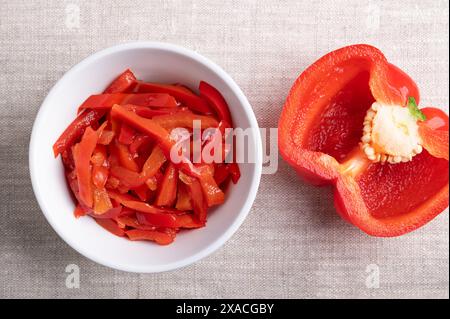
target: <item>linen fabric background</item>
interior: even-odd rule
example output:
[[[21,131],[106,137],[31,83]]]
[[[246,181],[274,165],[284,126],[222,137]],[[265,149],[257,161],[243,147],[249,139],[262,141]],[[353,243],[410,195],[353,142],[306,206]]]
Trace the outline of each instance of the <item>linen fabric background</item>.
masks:
[[[278,117],[289,89],[300,72],[325,53],[349,44],[368,43],[379,47],[390,60],[411,75],[421,88],[422,105],[441,106],[448,112],[449,92],[449,5],[447,0],[387,1],[272,1],[268,0],[234,1],[197,1],[187,0],[165,1],[46,1],[0,0],[0,201],[0,297],[95,298],[239,298],[243,297],[310,298],[358,298],[371,297],[404,298],[449,298],[449,219],[447,211],[418,231],[399,238],[389,239],[371,238],[342,221],[334,211],[331,189],[313,187],[300,181],[292,169],[281,160],[276,174],[263,176],[257,198],[247,219],[234,236],[218,251],[194,265],[168,273],[141,275],[116,271],[99,265],[78,254],[57,236],[43,216],[32,192],[28,167],[28,149],[32,124],[40,105],[50,89],[63,74],[82,59],[97,51],[116,44],[140,40],[164,41],[181,45],[199,52],[223,67],[235,80],[249,99],[261,127],[277,127]],[[66,287],[66,267],[72,263],[80,267],[80,288],[71,290]],[[379,287],[375,280],[379,272]]]

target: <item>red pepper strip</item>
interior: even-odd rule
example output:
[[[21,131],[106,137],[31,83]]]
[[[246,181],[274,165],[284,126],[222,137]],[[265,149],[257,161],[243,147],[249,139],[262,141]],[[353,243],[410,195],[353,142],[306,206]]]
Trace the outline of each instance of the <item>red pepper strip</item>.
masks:
[[[148,185],[143,184],[143,185],[133,188],[132,191],[137,195],[140,200],[144,202],[148,202],[150,199],[152,194],[151,190],[146,186]]]
[[[187,187],[189,195],[191,199],[191,204],[193,208],[195,216],[200,223],[206,223],[207,216],[208,210],[208,206],[205,198],[204,197],[203,191],[199,181],[195,178],[188,176],[181,172],[180,173],[180,178]]]
[[[98,143],[98,144],[105,145],[109,145],[113,139],[115,135],[113,131],[105,130],[103,130],[99,138]]]
[[[109,189],[116,189],[118,188],[120,184],[120,180],[117,178],[113,176],[110,176],[107,181],[105,187]]]
[[[157,228],[153,226],[145,225],[140,224],[135,216],[135,212],[131,210],[132,214],[122,215],[116,218],[117,224],[118,222],[119,227],[123,228],[128,227],[143,230],[156,230]]]
[[[115,147],[120,165],[127,169],[132,171],[134,172],[138,172],[139,168],[128,148],[127,146],[120,143],[116,142]]]
[[[108,167],[95,165],[92,169],[92,174],[93,184],[98,188],[104,188],[108,179],[109,174],[109,170]]]
[[[127,125],[122,125],[121,127],[120,134],[118,140],[121,144],[128,145],[132,144],[136,135],[136,132],[132,128]]]
[[[147,230],[133,229],[135,230],[130,230],[126,232],[126,234],[130,240],[135,241],[140,240],[144,240],[153,241],[160,245],[167,245],[171,244],[174,240],[175,236],[175,234],[166,232]]]
[[[65,170],[68,171],[73,171],[75,167],[74,161],[73,158],[72,150],[69,148],[68,150],[64,151],[61,155]]]
[[[129,91],[131,91],[136,84],[136,78],[131,70],[128,69],[125,71],[116,78],[104,91],[104,93],[123,93]]]
[[[154,176],[153,176],[148,179],[147,180],[145,183],[150,190],[152,191],[156,191],[158,188],[158,179]]]
[[[76,144],[73,149],[74,160],[76,169],[78,183],[78,187],[80,198],[82,203],[88,207],[93,208],[93,193],[91,177],[91,167],[90,163],[91,157],[96,145],[98,138],[98,134],[88,126],[85,131],[79,144]]]
[[[125,235],[125,231],[118,226],[117,222],[116,222],[112,219],[104,219],[94,218],[97,223],[98,224],[105,229],[111,233],[115,235],[120,237],[124,237]]]
[[[150,108],[143,106],[134,105],[130,104],[126,104],[121,106],[125,107],[124,108],[135,113],[140,116],[146,118],[152,118],[156,116],[172,114],[174,114],[178,112],[180,112],[185,108],[157,108],[159,109]]]
[[[239,165],[235,163],[236,151],[235,149],[233,153],[234,158],[234,162],[228,164],[228,171],[231,177],[232,182],[236,185],[241,176]],[[218,128],[225,143],[226,137],[226,129],[231,127],[229,123],[222,119],[218,126]],[[228,152],[231,148],[228,144],[224,144],[223,147],[223,158],[227,159],[226,158],[228,154]],[[209,142],[214,143],[214,140]],[[234,143],[233,148],[235,145]]]
[[[203,191],[204,196],[208,206],[209,207],[222,204],[225,200],[225,195],[221,189],[219,188],[214,179],[214,171],[212,165],[204,165],[202,168],[202,175],[200,179],[199,179],[201,187]]]
[[[227,165],[230,173],[231,179],[234,184],[237,184],[241,176],[240,170],[238,164],[236,163],[231,163]]]
[[[160,108],[176,108],[178,105],[175,99],[171,96],[167,94],[161,93],[132,94],[126,94],[119,93],[115,94],[108,94],[92,95],[83,102],[79,108],[79,110],[86,109],[101,109],[106,110],[110,109],[113,105],[118,104],[123,105],[127,104],[134,105],[147,108],[151,107]]]
[[[99,189],[101,188],[94,188],[94,202],[93,211],[96,216],[98,215],[102,215],[104,214],[113,208],[108,194],[105,188]]]
[[[116,205],[118,206],[113,207],[101,214],[96,214],[95,212],[91,212],[90,215],[95,218],[98,219],[115,219],[119,217],[122,213],[122,206],[120,205]]]
[[[181,111],[172,114],[153,116],[152,120],[161,126],[168,130],[181,127],[186,128],[194,128],[194,121],[199,121],[201,129],[205,129],[215,127],[217,127],[219,123],[215,119],[210,116],[200,115],[194,114],[188,111],[182,112]]]
[[[189,229],[198,228],[204,227],[206,221],[199,221],[194,215],[190,214],[181,214],[183,215],[178,215],[177,218],[178,222],[182,225],[181,228]]]
[[[134,154],[138,153],[140,148],[145,146],[149,146],[151,142],[151,140],[149,136],[143,135],[139,135],[135,137],[134,141],[130,144],[129,149],[132,154]]]
[[[163,153],[160,147],[159,146],[155,146],[152,151],[152,152],[144,164],[142,170],[141,175],[143,179],[147,179],[155,175],[159,170],[166,160],[166,158]]]
[[[87,215],[87,210],[83,208],[80,204],[77,204],[74,211],[74,216],[77,218],[82,217]]]
[[[173,85],[177,87],[187,93],[191,94],[195,94],[191,89],[184,85],[180,83],[174,83]]]
[[[201,81],[199,87],[200,96],[206,99],[206,100],[213,109],[218,116],[220,120],[224,120],[228,123],[232,124],[231,115],[227,104],[224,98],[220,92],[215,88],[211,85],[206,82]]]
[[[91,158],[92,168],[92,180],[94,187],[94,212],[97,216],[105,213],[113,208],[112,204],[107,193],[105,189],[106,182],[108,178],[109,172],[107,158],[106,148],[102,145],[97,145],[95,149]],[[97,131],[97,135],[101,135],[101,128]]]
[[[65,174],[67,182],[71,190],[73,195],[78,203],[81,204],[80,196],[79,194],[78,183],[77,179],[76,170],[74,169],[73,171],[67,172]]]
[[[192,214],[187,214],[183,212],[181,214],[177,213],[167,213],[163,214],[151,213],[141,213],[137,212],[136,216],[139,223],[145,225],[159,227],[176,228],[199,228],[204,226],[204,223],[196,220]]]
[[[170,85],[155,83],[149,83],[139,82],[135,88],[136,93],[166,93],[172,96],[176,99],[180,101],[184,104],[189,108],[197,112],[204,114],[210,114],[211,112],[207,102],[198,96],[183,89],[178,86]]]
[[[448,161],[429,154],[437,152],[430,145],[434,144],[426,141],[425,150],[407,163],[391,164],[371,163],[361,151],[359,146],[364,118],[367,111],[375,100],[382,104],[404,106],[408,97],[414,97],[418,102],[419,98],[417,86],[406,74],[390,64],[379,50],[367,45],[356,45],[337,50],[323,57],[301,74],[290,91],[279,122],[279,147],[281,155],[301,176],[315,184],[332,184],[335,188],[335,205],[339,214],[344,218],[370,235],[386,237],[397,236],[417,229],[435,217],[448,206]]]
[[[189,195],[185,185],[181,182],[178,186],[177,200],[175,208],[178,210],[183,211],[187,211],[192,210],[191,199]]]
[[[178,172],[174,165],[171,162],[166,169],[158,194],[156,198],[155,205],[160,206],[164,206],[169,207],[173,205],[176,199],[177,194],[177,190]]]
[[[143,118],[129,111],[118,105],[114,105],[111,111],[111,115],[120,119],[137,130],[157,140],[166,158],[170,158],[170,154],[171,150],[175,143],[171,138],[169,132],[159,125],[150,119]],[[192,176],[200,176],[198,171],[190,161],[188,158],[184,158],[180,163],[176,163],[177,168]]]
[[[184,213],[173,209],[165,209],[159,208],[143,202],[137,201],[133,199],[126,195],[109,192],[110,197],[116,200],[123,205],[133,210],[137,211],[136,215],[139,222],[142,224],[160,227],[179,228],[184,227],[185,220],[177,217]]]
[[[93,164],[92,171],[92,178],[94,186],[101,189],[104,188],[109,175],[108,163],[107,158],[107,153],[106,148],[102,145],[97,145],[95,149],[91,158],[91,163]]]
[[[216,184],[220,186],[223,183],[227,180],[230,175],[228,167],[228,165],[224,164],[218,164],[215,169],[214,172],[214,178],[216,182]]]
[[[98,110],[88,110],[78,115],[76,119],[68,126],[58,139],[53,146],[54,156],[56,157],[63,152],[72,146],[83,134],[86,128],[96,122],[104,115],[104,111]]]
[[[110,170],[110,174],[119,180],[121,185],[122,184],[125,186],[130,189],[138,187],[144,184],[146,180],[146,179],[142,177],[139,173],[130,170],[120,166],[113,165]]]

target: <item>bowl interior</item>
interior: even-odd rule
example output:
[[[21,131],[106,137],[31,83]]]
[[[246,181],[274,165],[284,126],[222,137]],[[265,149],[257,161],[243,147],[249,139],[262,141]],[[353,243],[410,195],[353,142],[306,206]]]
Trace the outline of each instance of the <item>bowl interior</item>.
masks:
[[[182,231],[171,246],[161,246],[148,242],[132,242],[115,236],[102,229],[90,218],[75,219],[73,215],[74,204],[65,181],[63,166],[60,158],[54,159],[52,152],[52,144],[76,115],[76,108],[90,95],[99,93],[119,74],[127,68],[131,68],[138,78],[143,80],[185,84],[192,88],[197,88],[200,80],[205,80],[220,90],[229,104],[236,127],[246,128],[250,127],[257,128],[257,124],[250,106],[236,84],[219,68],[204,58],[190,51],[173,46],[158,44],[137,44],[117,47],[100,52],[83,61],[66,74],[54,87],[42,105],[34,125],[30,148],[30,167],[34,191],[41,207],[49,222],[62,238],[82,254],[104,265],[122,270],[140,272],[155,272],[177,268],[193,262],[205,256],[223,244],[240,225],[251,207],[259,184],[261,151],[259,135],[254,133],[248,140],[248,150],[257,156],[256,163],[240,164],[242,177],[237,185],[233,185],[228,189],[226,202],[210,212],[207,227],[192,231]]]

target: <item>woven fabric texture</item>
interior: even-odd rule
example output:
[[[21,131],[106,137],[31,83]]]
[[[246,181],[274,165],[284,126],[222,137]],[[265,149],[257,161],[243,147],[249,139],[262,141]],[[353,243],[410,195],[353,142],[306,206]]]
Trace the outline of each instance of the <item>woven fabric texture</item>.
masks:
[[[280,159],[277,174],[263,176],[258,196],[248,217],[236,234],[217,252],[191,266],[167,273],[143,275],[120,272],[99,265],[78,254],[56,235],[43,216],[32,191],[28,167],[28,152],[30,133],[35,116],[48,91],[65,72],[82,59],[99,50],[116,44],[140,40],[166,41],[184,46],[207,56],[225,69],[235,80],[249,99],[261,127],[277,127],[278,117],[290,86],[301,71],[325,53],[348,44],[369,43],[381,49],[389,59],[409,73],[421,87],[422,105],[442,106],[448,113],[449,91],[449,5],[447,0],[373,1],[352,0],[344,1],[284,1],[262,0],[236,1],[198,1],[188,0],[160,1],[100,1],[0,0],[0,174],[0,297],[91,298],[235,298],[246,297],[269,298],[363,298],[367,297],[410,298],[449,298],[449,228],[448,211],[418,231],[399,238],[383,239],[369,237],[340,219],[333,208],[331,189],[316,188],[301,182],[290,167]],[[71,263],[80,267],[80,288],[71,290],[66,287],[66,267]],[[374,269],[379,273],[379,287],[370,284]]]

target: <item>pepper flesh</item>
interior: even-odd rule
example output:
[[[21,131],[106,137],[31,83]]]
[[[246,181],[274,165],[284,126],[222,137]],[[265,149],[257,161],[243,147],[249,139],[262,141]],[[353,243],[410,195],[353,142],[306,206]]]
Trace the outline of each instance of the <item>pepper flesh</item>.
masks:
[[[354,45],[334,51],[321,58],[300,75],[291,90],[285,104],[279,123],[279,147],[282,157],[306,180],[317,185],[331,184],[335,186],[335,205],[339,214],[345,219],[371,235],[387,237],[398,236],[416,229],[428,222],[444,210],[448,205],[448,139],[448,124],[446,130],[439,130],[426,124],[432,119],[419,124],[419,131],[423,141],[424,151],[406,163],[392,164],[372,163],[361,150],[359,143],[362,135],[364,118],[368,110],[375,101],[386,105],[405,106],[409,97],[413,97],[419,103],[419,94],[416,84],[401,70],[388,62],[382,53],[376,48],[366,45]],[[448,117],[441,117],[436,122],[448,122]]]
[[[104,93],[119,93],[128,91],[132,89],[136,84],[136,78],[132,71],[128,69],[127,69],[114,80],[111,83],[104,91]]]

